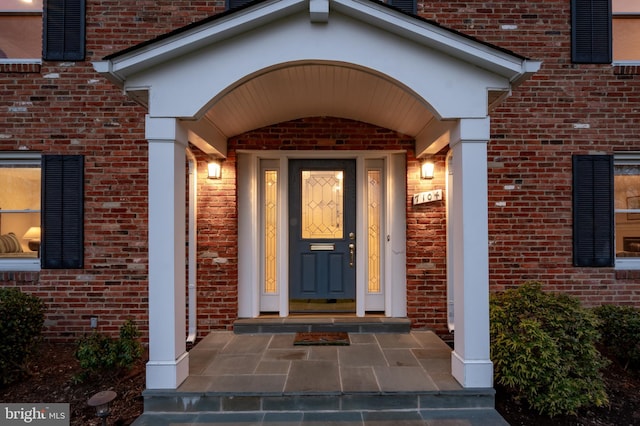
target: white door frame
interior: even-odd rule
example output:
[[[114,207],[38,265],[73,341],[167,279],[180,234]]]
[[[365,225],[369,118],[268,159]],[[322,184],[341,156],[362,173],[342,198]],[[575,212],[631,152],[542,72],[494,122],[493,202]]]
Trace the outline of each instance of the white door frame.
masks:
[[[356,225],[356,247],[365,248],[356,251],[356,316],[363,317],[369,308],[364,303],[375,305],[389,317],[406,317],[406,153],[402,151],[264,151],[240,150],[238,156],[238,301],[240,318],[255,318],[261,314],[261,268],[257,266],[262,264],[261,247],[260,205],[261,160],[270,160],[271,165],[278,164],[279,176],[279,212],[278,258],[287,260],[278,262],[278,273],[279,291],[266,303],[282,317],[289,316],[288,276],[288,225],[287,221],[288,201],[288,160],[294,158],[326,159],[337,158],[356,159],[357,206],[358,210]],[[366,295],[366,223],[362,219],[366,186],[366,162],[373,159],[381,159],[384,163],[384,186],[385,198],[384,221],[384,244],[382,268],[384,293],[378,296],[379,300]]]

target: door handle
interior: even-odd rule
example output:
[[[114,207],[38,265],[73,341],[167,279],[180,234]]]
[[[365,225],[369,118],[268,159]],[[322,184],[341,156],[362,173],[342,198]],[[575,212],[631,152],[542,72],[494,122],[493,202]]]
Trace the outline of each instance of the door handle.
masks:
[[[354,258],[355,248],[355,244],[352,243],[348,245],[349,248],[350,257],[349,266],[352,267],[354,266]]]

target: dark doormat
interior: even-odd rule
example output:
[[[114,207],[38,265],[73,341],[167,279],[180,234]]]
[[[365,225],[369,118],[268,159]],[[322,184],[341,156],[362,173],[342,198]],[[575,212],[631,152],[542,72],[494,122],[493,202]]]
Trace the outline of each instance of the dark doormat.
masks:
[[[349,337],[347,332],[297,332],[294,341],[294,345],[307,346],[313,345],[322,346],[345,346],[350,345]]]

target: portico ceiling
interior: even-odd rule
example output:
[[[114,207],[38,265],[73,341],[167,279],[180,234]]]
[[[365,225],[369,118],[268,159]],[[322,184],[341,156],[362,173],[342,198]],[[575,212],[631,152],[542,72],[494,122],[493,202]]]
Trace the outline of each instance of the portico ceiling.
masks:
[[[317,116],[333,116],[360,121],[395,130],[403,134],[415,136],[434,117],[425,104],[417,99],[412,93],[380,76],[344,65],[330,64],[300,64],[273,70],[248,81],[228,93],[206,113],[206,118],[216,125],[221,132],[228,137],[234,136],[250,130],[293,119]]]

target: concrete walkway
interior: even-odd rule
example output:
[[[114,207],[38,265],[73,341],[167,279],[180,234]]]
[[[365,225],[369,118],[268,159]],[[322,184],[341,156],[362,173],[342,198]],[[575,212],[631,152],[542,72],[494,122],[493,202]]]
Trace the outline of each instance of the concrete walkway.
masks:
[[[215,332],[208,335],[190,351],[190,375],[177,391],[145,391],[145,414],[135,422],[135,426],[158,425],[345,425],[507,425],[493,408],[493,389],[463,389],[450,374],[451,349],[432,332],[414,331],[410,333],[367,334],[349,333],[351,344],[347,346],[293,346],[294,334],[270,334],[240,335],[229,332]]]

